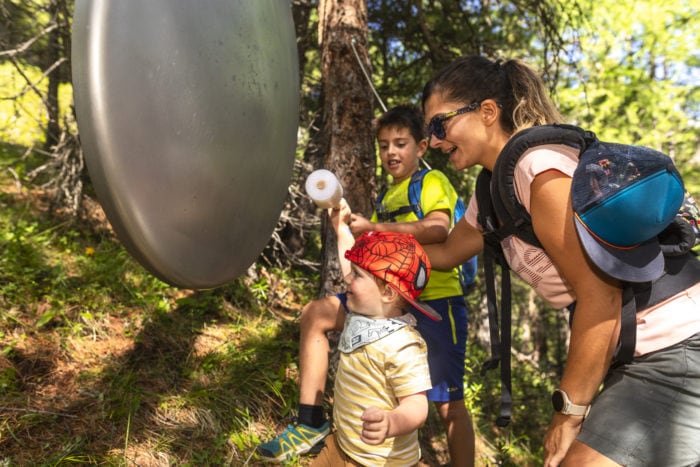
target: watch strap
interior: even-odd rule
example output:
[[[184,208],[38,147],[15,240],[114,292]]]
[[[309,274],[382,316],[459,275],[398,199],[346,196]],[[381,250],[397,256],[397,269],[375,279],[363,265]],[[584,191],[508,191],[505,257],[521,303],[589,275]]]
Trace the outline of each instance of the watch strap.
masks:
[[[580,405],[572,403],[568,395],[565,391],[561,389],[557,389],[554,393],[560,393],[563,400],[563,407],[557,412],[567,415],[582,416],[585,418],[588,416],[591,406],[590,404],[586,405]]]

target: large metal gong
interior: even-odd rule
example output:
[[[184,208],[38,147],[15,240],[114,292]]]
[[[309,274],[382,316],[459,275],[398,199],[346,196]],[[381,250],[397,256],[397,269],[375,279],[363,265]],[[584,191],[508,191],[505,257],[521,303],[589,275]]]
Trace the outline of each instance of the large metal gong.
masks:
[[[77,119],[87,167],[101,204],[122,243],[139,262],[160,279],[177,286],[197,289],[212,288],[230,281],[249,268],[268,241],[279,216],[292,173],[298,123],[299,87],[296,39],[288,0],[76,0],[73,30],[72,69]]]

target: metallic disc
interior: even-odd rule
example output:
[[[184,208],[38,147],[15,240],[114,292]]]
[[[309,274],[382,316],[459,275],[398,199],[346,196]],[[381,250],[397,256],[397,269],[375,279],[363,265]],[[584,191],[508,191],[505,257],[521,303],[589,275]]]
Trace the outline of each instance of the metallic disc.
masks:
[[[73,30],[72,68],[77,120],[88,170],[105,213],[126,249],[149,271],[171,285],[196,289],[214,288],[236,278],[257,259],[277,223],[291,178],[298,125],[299,93],[298,57],[290,3],[286,0],[76,0]]]

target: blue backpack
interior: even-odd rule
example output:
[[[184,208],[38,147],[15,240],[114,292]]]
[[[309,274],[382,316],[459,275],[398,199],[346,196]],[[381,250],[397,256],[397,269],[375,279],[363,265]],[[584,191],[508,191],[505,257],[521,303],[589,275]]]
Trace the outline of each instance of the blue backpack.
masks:
[[[396,222],[396,216],[413,212],[419,220],[424,218],[424,214],[420,203],[424,176],[430,171],[427,169],[422,169],[417,171],[413,174],[409,183],[408,192],[408,197],[409,205],[400,207],[393,211],[387,211],[383,204],[383,200],[386,194],[386,190],[382,191],[378,196],[376,202],[376,212],[378,220],[382,222]],[[477,257],[474,256],[459,266],[459,277],[463,292],[465,295],[469,293],[475,281],[477,270]],[[458,197],[454,209],[454,220],[455,225],[463,216],[466,210],[465,205],[462,199]]]

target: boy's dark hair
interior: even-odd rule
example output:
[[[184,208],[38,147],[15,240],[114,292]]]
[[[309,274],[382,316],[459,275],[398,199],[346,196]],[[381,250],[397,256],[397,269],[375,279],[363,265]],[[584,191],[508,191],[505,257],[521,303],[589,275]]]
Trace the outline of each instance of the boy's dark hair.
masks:
[[[386,111],[385,113],[375,120],[375,136],[377,136],[382,129],[392,127],[407,128],[417,143],[425,138],[423,119],[422,113],[417,106],[409,104],[401,104]]]

